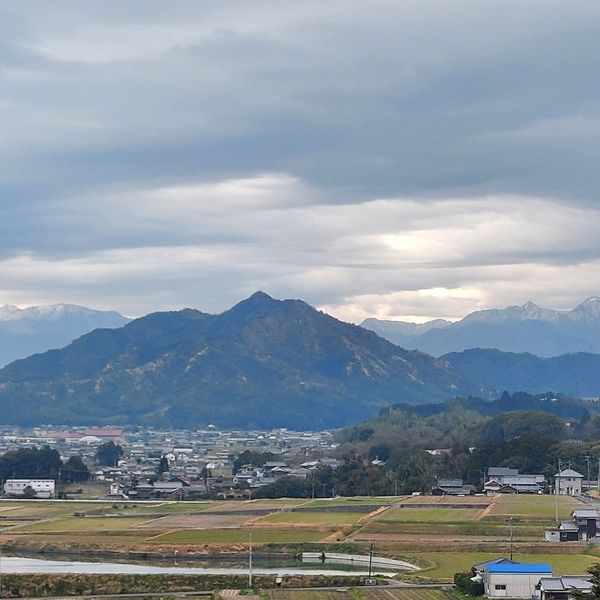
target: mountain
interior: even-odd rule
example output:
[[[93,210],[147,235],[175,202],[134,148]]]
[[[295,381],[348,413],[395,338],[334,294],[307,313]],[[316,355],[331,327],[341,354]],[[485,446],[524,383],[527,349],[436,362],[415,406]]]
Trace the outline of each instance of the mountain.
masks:
[[[509,412],[522,411],[530,411],[552,414],[562,418],[579,420],[587,413],[591,412],[598,414],[600,407],[593,403],[561,394],[556,394],[549,392],[534,395],[526,392],[518,392],[511,394],[505,391],[502,395],[492,400],[486,400],[474,397],[466,398],[455,398],[446,402],[417,405],[398,404],[382,409],[373,421],[389,422],[398,411],[424,418],[459,410],[472,412],[487,417],[491,417]]]
[[[4,423],[30,424],[37,423],[126,422],[188,428],[212,423],[225,427],[264,427],[319,428],[340,426],[374,414],[379,408],[399,401],[413,403],[446,399],[458,394],[486,392],[443,361],[398,347],[363,328],[340,321],[298,300],[279,301],[259,292],[220,315],[210,315],[194,310],[151,314],[117,329],[99,329],[83,336],[65,348],[19,360],[0,370],[0,405]]]
[[[409,323],[368,319],[363,322],[362,326],[403,347],[412,348],[437,356],[452,352],[459,352],[471,348],[493,348],[508,352],[525,352],[547,357],[579,352],[600,353],[600,297],[591,297],[571,310],[561,311],[543,308],[529,301],[521,306],[512,306],[502,309],[491,309],[474,312],[454,323],[442,320],[436,320],[417,325]]]
[[[0,305],[0,366],[35,353],[65,346],[80,336],[97,328],[111,328],[123,326],[130,320],[114,311],[100,311],[68,304],[55,304],[57,305],[37,306],[22,309],[12,305]]]
[[[506,390],[519,390],[535,393],[540,393],[550,390],[558,390],[575,396],[592,397],[600,397],[600,355],[585,353],[567,354],[549,358],[543,358],[526,353],[506,353],[491,349],[472,349],[457,353],[450,353],[441,357],[451,366],[461,371],[467,376],[477,380],[494,393]]]

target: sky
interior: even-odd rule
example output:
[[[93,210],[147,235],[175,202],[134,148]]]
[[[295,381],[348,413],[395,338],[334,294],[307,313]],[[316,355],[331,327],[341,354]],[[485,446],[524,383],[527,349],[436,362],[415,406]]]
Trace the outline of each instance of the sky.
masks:
[[[0,3],[0,302],[22,306],[63,302],[116,310],[131,316],[186,307],[219,313],[259,289],[277,298],[300,298],[344,320],[359,322],[370,316],[421,321],[437,317],[456,319],[476,309],[533,302],[565,310],[600,292],[600,35],[600,4],[596,1],[511,0],[237,1],[11,1]]]

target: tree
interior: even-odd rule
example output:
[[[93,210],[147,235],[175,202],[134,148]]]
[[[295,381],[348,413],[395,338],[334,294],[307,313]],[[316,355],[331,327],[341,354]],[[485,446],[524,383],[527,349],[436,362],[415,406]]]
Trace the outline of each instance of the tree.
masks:
[[[235,459],[233,467],[235,474],[243,465],[248,464],[258,467],[263,466],[267,462],[275,457],[275,455],[269,452],[258,452],[250,450],[245,450]]]
[[[310,485],[306,479],[290,476],[286,476],[271,484],[259,488],[253,495],[254,498],[278,498],[282,497],[299,498],[306,498],[310,497],[311,489]]]
[[[169,471],[169,465],[167,457],[164,455],[162,455],[156,471],[158,476],[159,476],[168,471]]]
[[[90,473],[88,467],[83,461],[80,456],[71,456],[61,469],[61,480],[68,483],[87,481],[90,477]]]
[[[112,441],[108,441],[99,446],[96,453],[98,464],[111,467],[116,467],[119,459],[123,454],[123,448],[118,444],[116,444]]]
[[[23,491],[23,497],[26,499],[33,499],[37,497],[37,494],[35,490],[30,486],[26,486]]]
[[[37,478],[58,479],[59,470],[62,466],[62,462],[59,454],[55,449],[46,446],[40,449],[38,448],[24,448],[6,453],[0,457],[0,479],[15,478]]]

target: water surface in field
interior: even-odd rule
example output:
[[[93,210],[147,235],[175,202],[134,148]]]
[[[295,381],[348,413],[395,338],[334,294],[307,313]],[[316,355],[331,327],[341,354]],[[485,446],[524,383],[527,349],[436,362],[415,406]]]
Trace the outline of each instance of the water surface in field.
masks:
[[[32,558],[20,556],[2,556],[0,563],[1,572],[19,574],[36,573],[55,574],[60,573],[83,574],[150,574],[213,575],[248,575],[249,569],[247,565],[228,566],[227,561],[219,560],[206,561],[202,566],[161,566],[145,563],[141,564],[91,561],[90,562]],[[363,568],[334,568],[322,566],[317,568],[294,566],[299,564],[292,560],[292,565],[266,566],[260,563],[253,566],[252,573],[258,575],[348,575],[368,576],[368,571]],[[372,574],[383,575],[392,575],[390,571],[374,570]]]

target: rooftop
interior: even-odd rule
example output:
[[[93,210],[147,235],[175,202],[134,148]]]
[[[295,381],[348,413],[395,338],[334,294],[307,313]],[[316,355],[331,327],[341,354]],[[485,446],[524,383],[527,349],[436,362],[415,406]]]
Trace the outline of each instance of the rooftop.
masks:
[[[552,568],[549,564],[541,563],[522,563],[518,564],[494,563],[496,564],[491,564],[485,569],[490,573],[522,574],[534,573],[532,574],[545,573],[552,574]]]

